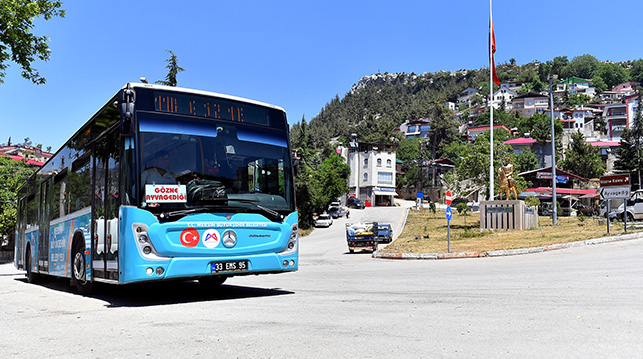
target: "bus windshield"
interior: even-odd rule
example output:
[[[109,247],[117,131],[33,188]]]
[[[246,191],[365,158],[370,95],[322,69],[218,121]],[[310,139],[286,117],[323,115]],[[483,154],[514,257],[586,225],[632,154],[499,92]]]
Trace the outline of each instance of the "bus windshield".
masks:
[[[210,212],[268,212],[286,214],[294,211],[293,182],[290,156],[285,135],[280,136],[269,129],[257,129],[246,124],[219,121],[182,118],[178,120],[151,114],[148,118],[139,117],[140,133],[140,169],[138,186],[140,207],[157,214],[169,211],[206,209]]]

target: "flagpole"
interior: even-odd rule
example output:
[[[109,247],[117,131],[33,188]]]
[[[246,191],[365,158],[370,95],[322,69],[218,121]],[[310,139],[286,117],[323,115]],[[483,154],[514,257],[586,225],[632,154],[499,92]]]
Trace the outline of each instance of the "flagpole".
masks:
[[[490,173],[490,177],[489,200],[494,201],[494,133],[493,108],[492,104],[493,94],[493,53],[492,46],[494,39],[492,39],[493,34],[492,31],[492,0],[490,0],[490,7],[489,40],[489,50],[490,86],[489,106],[490,108],[490,167],[489,169]]]

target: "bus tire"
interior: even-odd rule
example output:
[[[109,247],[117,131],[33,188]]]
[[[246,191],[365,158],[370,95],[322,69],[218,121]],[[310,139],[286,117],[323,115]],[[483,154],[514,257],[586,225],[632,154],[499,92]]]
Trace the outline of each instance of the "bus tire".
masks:
[[[33,272],[33,267],[32,260],[31,251],[30,247],[28,247],[26,252],[25,259],[25,268],[27,272],[26,274],[27,282],[32,284],[35,283],[39,282],[40,278],[38,274]]]
[[[220,286],[227,280],[227,276],[208,276],[206,277],[202,277],[198,279],[199,283],[204,286],[207,286],[212,288],[216,288]]]
[[[84,294],[88,294],[91,292],[93,285],[93,280],[86,280],[86,270],[85,247],[82,241],[78,240],[74,243],[73,257],[71,258],[72,262],[72,281],[74,282],[79,293]]]

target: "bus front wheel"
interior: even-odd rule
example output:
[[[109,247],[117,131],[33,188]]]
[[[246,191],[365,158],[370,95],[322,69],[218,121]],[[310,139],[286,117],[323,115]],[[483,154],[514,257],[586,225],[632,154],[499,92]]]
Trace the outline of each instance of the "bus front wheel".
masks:
[[[224,276],[208,276],[206,277],[202,277],[198,279],[199,283],[202,285],[214,288],[221,286],[226,280],[228,278]]]
[[[77,290],[82,294],[89,294],[93,286],[93,281],[87,280],[86,275],[86,266],[85,247],[81,241],[77,241],[74,247],[73,255],[72,260],[72,279],[75,283]]]

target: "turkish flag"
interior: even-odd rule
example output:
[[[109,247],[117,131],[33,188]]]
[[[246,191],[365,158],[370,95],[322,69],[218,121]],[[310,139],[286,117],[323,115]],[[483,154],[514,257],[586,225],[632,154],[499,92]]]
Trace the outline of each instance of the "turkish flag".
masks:
[[[500,81],[497,75],[495,65],[494,54],[496,51],[496,47],[494,29],[492,19],[490,15],[490,50],[489,48],[490,54],[490,66],[492,73],[493,77],[493,81],[496,85],[500,85]]]

